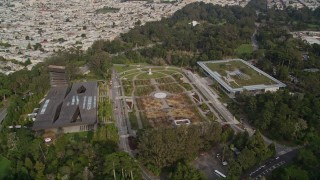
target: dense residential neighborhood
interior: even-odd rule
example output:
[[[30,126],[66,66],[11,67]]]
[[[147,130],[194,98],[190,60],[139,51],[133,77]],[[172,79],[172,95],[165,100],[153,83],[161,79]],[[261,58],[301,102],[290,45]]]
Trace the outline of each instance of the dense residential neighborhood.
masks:
[[[165,17],[169,17],[175,12],[190,3],[195,2],[195,0],[191,0],[172,2],[127,1],[113,0],[93,0],[53,1],[39,0],[41,1],[27,0],[20,1],[6,1],[0,2],[0,55],[6,59],[14,59],[20,62],[24,62],[30,59],[33,65],[43,60],[58,50],[74,47],[84,50],[91,46],[93,42],[99,39],[112,40],[122,33],[126,33],[136,25],[141,25],[151,21],[158,21]],[[207,2],[215,4],[226,5],[238,5],[245,6],[249,0],[241,0],[223,1],[216,0]],[[8,73],[24,68],[18,65],[13,65],[7,62],[4,67],[0,67],[0,72]],[[109,9],[114,7],[115,11]],[[32,65],[27,68],[32,68]]]

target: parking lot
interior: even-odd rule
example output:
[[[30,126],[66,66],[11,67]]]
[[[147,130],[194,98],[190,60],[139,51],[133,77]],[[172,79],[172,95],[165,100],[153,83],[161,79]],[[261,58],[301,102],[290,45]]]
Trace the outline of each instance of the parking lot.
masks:
[[[217,153],[220,152],[218,149],[215,149],[211,151],[210,152],[201,154],[197,159],[193,161],[193,166],[198,169],[206,176],[208,180],[214,180],[219,178],[214,172],[214,170],[217,170],[226,175],[227,171],[227,166],[223,166],[221,162],[216,156]]]
[[[258,167],[257,167],[248,173],[244,176],[243,175],[243,179],[250,177],[253,179],[261,179],[261,177],[270,175],[272,172],[273,171],[278,168],[289,164],[293,161],[293,159],[296,155],[298,151],[296,150],[294,150],[290,152],[280,156],[271,159],[267,161],[263,164]]]

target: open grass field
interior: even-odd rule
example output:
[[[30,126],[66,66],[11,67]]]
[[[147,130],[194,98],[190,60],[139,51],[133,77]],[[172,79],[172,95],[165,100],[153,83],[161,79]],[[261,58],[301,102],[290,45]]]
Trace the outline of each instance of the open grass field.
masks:
[[[254,51],[253,50],[252,44],[243,44],[241,45],[235,49],[235,52],[238,54],[250,54]]]
[[[256,85],[263,84],[267,85],[276,84],[276,82],[261,74],[245,64],[240,61],[229,61],[231,62],[211,63],[206,63],[207,67],[223,76],[221,79],[225,81],[228,85],[228,83],[226,79],[228,74],[235,81],[230,81],[229,85],[233,88],[237,88],[245,86]],[[233,71],[234,72],[236,71],[240,72],[241,75],[232,75]]]

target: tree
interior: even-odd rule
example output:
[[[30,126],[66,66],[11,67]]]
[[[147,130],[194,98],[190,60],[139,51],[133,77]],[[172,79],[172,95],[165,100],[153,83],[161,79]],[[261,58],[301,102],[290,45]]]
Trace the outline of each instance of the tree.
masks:
[[[141,24],[141,20],[139,20],[136,22],[135,23],[136,26],[140,26]]]
[[[200,125],[201,131],[202,132],[201,139],[203,140],[202,142],[203,150],[208,150],[217,143],[220,142],[221,138],[222,129],[220,125],[217,123],[210,123],[206,124]]]
[[[30,58],[29,58],[24,62],[24,66],[28,66],[28,65],[32,64]]]
[[[11,95],[11,91],[7,89],[0,89],[0,96],[2,96],[2,98],[5,102],[7,96]]]
[[[123,152],[117,152],[106,156],[105,160],[104,169],[104,175],[106,175],[106,177],[118,179],[141,179],[141,174],[140,169],[138,165],[133,158],[128,155],[127,153]]]
[[[24,164],[27,169],[28,167],[28,170],[32,170],[33,168],[33,164],[31,160],[29,159],[31,158],[26,157],[25,160]]]
[[[247,144],[249,139],[249,135],[247,131],[243,133],[238,133],[235,137],[233,142],[236,148],[237,148],[241,151]]]
[[[274,143],[271,143],[268,147],[269,152],[270,151],[271,156],[275,156],[276,154],[276,148]]]
[[[291,179],[304,180],[308,180],[309,178],[307,171],[303,170],[300,168],[296,166],[290,165],[292,166],[288,166],[290,167],[284,169],[284,172],[280,175],[281,179]]]
[[[259,131],[256,131],[254,135],[253,135],[249,141],[248,145],[247,146],[249,149],[253,151],[256,156],[256,161],[259,162],[260,162],[267,159],[267,158],[271,157],[272,153],[269,150],[262,137],[262,136]]]
[[[28,43],[27,48],[28,50],[32,49],[32,47],[30,43]]]
[[[35,43],[37,44],[33,45],[33,49],[36,50],[40,50],[42,47],[43,46],[39,43]]]
[[[305,149],[301,149],[298,154],[297,159],[298,162],[301,163],[302,166],[309,169],[314,169],[315,171],[317,171],[315,170],[319,168],[319,160],[316,156],[311,150]]]
[[[98,52],[92,56],[90,57],[89,62],[90,67],[91,65],[91,70],[99,74],[110,74],[110,69],[112,66],[110,58],[108,53],[101,51],[103,52]]]
[[[258,155],[252,150],[251,150],[246,147],[246,148],[243,149],[238,157],[238,161],[244,171],[247,170],[256,164],[256,160],[255,156]]]
[[[190,166],[185,162],[178,162],[178,163],[175,167],[173,172],[169,174],[169,180],[204,180],[206,179],[202,173],[198,170]]]
[[[45,167],[43,163],[37,161],[35,165],[36,173],[36,178],[34,179],[38,180],[42,180],[45,179],[44,171]]]
[[[232,136],[233,138],[234,132],[229,126],[227,129],[225,129],[221,135],[221,142],[226,142],[230,140],[231,140]]]
[[[239,176],[240,178],[242,171],[242,167],[237,161],[231,160],[230,162],[229,160],[228,167],[228,177],[230,177],[230,179],[238,179]]]

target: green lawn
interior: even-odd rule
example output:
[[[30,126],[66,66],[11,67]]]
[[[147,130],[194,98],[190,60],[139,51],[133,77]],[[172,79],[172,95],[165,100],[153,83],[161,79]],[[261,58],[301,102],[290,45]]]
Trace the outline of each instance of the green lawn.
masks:
[[[125,92],[124,91],[125,96],[131,96],[133,91],[133,86],[132,85],[128,85],[123,87]]]
[[[209,106],[208,108],[207,104],[203,103],[199,106],[202,111],[205,112],[209,110]]]
[[[146,73],[143,73],[137,76],[137,79],[150,79],[154,78],[152,79],[160,78],[164,76],[166,76],[161,73],[156,72],[152,72],[151,76],[150,74],[149,76],[148,72],[144,72]]]
[[[109,99],[105,99],[105,100],[101,102],[100,100],[98,109],[99,115],[100,120],[103,117],[107,119],[108,121],[112,121],[113,117],[112,119],[113,115],[112,117],[113,111],[113,107],[110,100]]]
[[[235,52],[238,54],[250,54],[254,51],[253,50],[252,44],[243,44],[241,45],[235,49]]]
[[[151,127],[151,126],[146,116],[145,112],[140,112],[141,121],[143,126],[143,128],[146,128],[144,129],[149,128]]]
[[[139,85],[150,85],[150,83],[151,83],[149,79],[137,79],[139,80],[135,80],[134,83],[134,84],[138,86]]]
[[[174,80],[173,78],[172,80],[172,78],[168,76],[169,77],[165,77],[157,79],[156,80],[157,82],[161,84],[172,83],[176,82]]]
[[[113,66],[118,73],[119,73],[129,70],[138,68],[135,66],[124,65],[114,64]]]
[[[1,155],[0,156],[0,179],[4,179],[9,172],[10,168],[10,166],[11,162],[7,159]]]
[[[183,75],[179,73],[176,73],[171,76],[179,83],[183,83],[182,82],[181,78],[183,78]]]
[[[237,76],[230,76],[234,79],[236,83],[232,82],[231,81],[230,86],[233,88],[238,88],[240,87],[253,85],[264,84],[268,85],[275,84],[275,82],[267,77],[259,73],[250,67],[240,61],[232,61],[228,62],[214,63],[209,63],[205,64],[213,71],[214,71],[218,72],[221,76],[227,76],[227,72],[225,71],[233,71],[238,70],[245,74],[249,76],[249,79],[244,79],[240,78]],[[222,77],[220,79],[224,80]]]
[[[187,91],[189,91],[193,90],[192,86],[188,83],[181,83],[180,85],[184,87]]]
[[[158,86],[161,91],[167,91],[167,92],[175,94],[176,93],[180,93],[184,92],[184,88],[183,90],[182,87],[177,84],[162,84]]]
[[[313,30],[317,30],[320,26],[316,24],[308,24],[308,28],[309,28]]]
[[[181,72],[179,71],[181,70],[169,69],[168,67],[168,70],[164,70],[159,72],[169,75],[171,75],[177,73]]]
[[[132,129],[137,130],[139,129],[138,124],[137,118],[135,114],[135,112],[129,112],[129,118],[131,126]]]
[[[138,96],[146,96],[153,92],[154,90],[155,92],[155,87],[151,86],[139,86],[137,87],[136,87],[135,91],[135,95]]]
[[[133,78],[141,73],[144,73],[138,70],[132,70],[127,72],[126,71],[123,75],[122,73],[121,76],[122,79],[133,80]]]

